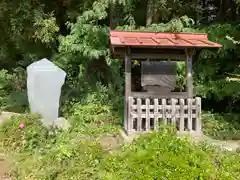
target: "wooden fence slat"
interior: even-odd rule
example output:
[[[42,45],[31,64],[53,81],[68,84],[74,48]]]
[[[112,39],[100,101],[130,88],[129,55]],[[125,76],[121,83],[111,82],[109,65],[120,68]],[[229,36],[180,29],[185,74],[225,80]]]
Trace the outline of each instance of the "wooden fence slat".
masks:
[[[192,99],[188,98],[187,102],[188,104],[188,131],[192,131]]]
[[[201,127],[202,129],[201,124],[201,98],[200,97],[196,97],[196,107],[197,105],[196,112],[196,131],[199,133],[201,133]]]
[[[150,99],[148,98],[146,98],[146,122],[145,120],[146,131],[149,131],[150,129],[150,115],[149,117],[150,109],[149,110],[150,103]]]
[[[180,128],[179,131],[182,132],[184,131],[184,99],[180,99],[180,121],[179,125],[180,123],[179,128]]]
[[[132,110],[133,105],[132,105],[134,101],[133,97],[129,97],[128,102],[129,100],[128,111],[129,113],[128,114],[127,129],[127,131],[132,131],[133,129],[133,122],[132,117],[130,112],[132,112],[133,108]]]
[[[142,110],[141,105],[142,101],[141,98],[137,98],[137,111],[138,115],[137,120],[137,131],[141,131],[141,130],[142,122],[141,124],[142,118],[141,119]]]
[[[162,108],[162,117],[164,125],[168,124],[167,123],[166,110],[166,99],[162,99],[161,103],[162,101],[161,105],[162,104],[161,110]]]
[[[171,100],[172,112],[171,116],[172,120],[172,124],[174,124],[175,126],[176,122],[176,100],[172,98]]]
[[[158,119],[159,117],[158,113],[159,114],[158,110],[159,104],[158,106],[159,103],[157,102],[159,102],[157,98],[155,98],[154,101],[154,130],[157,130],[159,125]]]

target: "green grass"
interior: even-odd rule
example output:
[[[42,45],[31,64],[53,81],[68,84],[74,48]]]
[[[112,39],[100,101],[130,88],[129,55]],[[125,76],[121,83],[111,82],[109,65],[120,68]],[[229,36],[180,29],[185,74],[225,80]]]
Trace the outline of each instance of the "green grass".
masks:
[[[90,106],[79,106],[73,114],[73,116],[69,118],[72,126],[68,131],[64,131],[54,128],[45,128],[41,123],[38,116],[26,115],[15,116],[10,120],[5,122],[0,126],[1,148],[14,158],[11,173],[12,179],[36,180],[86,180],[102,180],[145,180],[164,179],[173,180],[177,178],[181,180],[203,179],[210,180],[231,180],[240,179],[240,155],[232,153],[220,152],[215,149],[204,144],[192,144],[186,139],[177,138],[172,128],[162,128],[159,132],[143,135],[137,139],[134,143],[125,145],[121,147],[113,154],[102,147],[99,138],[104,135],[117,134],[120,127],[116,125],[120,120],[105,106],[98,106],[95,112]],[[24,129],[18,129],[21,123],[25,124]],[[47,134],[54,131],[58,133],[54,135]]]
[[[154,179],[165,179],[172,180],[176,179],[185,180],[200,179],[213,180],[239,179],[240,177],[239,170],[240,172],[240,156],[235,154],[225,153],[220,152],[204,144],[190,144],[188,139],[184,139],[176,138],[174,134],[169,131],[163,130],[159,133],[155,133],[140,137],[134,144],[126,146],[118,155],[106,158],[101,173],[101,178],[119,180],[132,180],[139,179],[137,180]]]

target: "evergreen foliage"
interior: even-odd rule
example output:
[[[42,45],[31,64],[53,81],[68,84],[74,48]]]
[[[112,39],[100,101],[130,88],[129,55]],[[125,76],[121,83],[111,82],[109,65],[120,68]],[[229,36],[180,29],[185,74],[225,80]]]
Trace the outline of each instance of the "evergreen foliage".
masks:
[[[58,150],[54,151],[55,143],[38,133],[47,129],[37,127],[37,133],[31,135],[32,129],[26,132],[31,140],[35,135],[39,138],[40,144],[33,140],[33,145],[27,146],[16,145],[20,150],[28,153],[19,155],[25,160],[19,172],[15,172],[15,176],[32,179],[69,179],[69,172],[73,179],[80,178],[85,179],[102,177],[102,174],[97,174],[97,168],[105,154],[96,143],[89,142],[78,145],[66,144],[78,133],[97,136],[102,133],[111,132],[117,130],[110,125],[102,126],[106,120],[114,124],[122,123],[123,109],[124,79],[124,61],[111,58],[109,48],[109,29],[136,31],[171,32],[204,32],[208,34],[209,40],[221,43],[223,48],[216,50],[202,50],[193,66],[194,70],[194,90],[198,96],[202,97],[203,109],[213,111],[203,115],[205,133],[215,138],[222,139],[239,139],[240,123],[239,111],[240,107],[240,68],[239,59],[240,51],[239,47],[240,35],[239,21],[240,17],[239,1],[231,0],[227,1],[209,0],[94,0],[56,0],[52,1],[40,0],[36,1],[26,0],[0,0],[0,67],[0,110],[19,112],[28,112],[28,104],[26,90],[26,67],[33,62],[46,57],[51,60],[67,72],[67,80],[63,88],[61,109],[61,115],[69,117],[75,126],[64,139],[56,140],[60,143]],[[193,152],[196,148],[183,141],[167,136],[165,140],[162,135],[154,134],[129,147],[117,157],[110,157],[101,165],[102,171],[111,179],[118,179],[132,171],[136,172],[136,176],[149,179],[159,173],[164,177],[174,178],[176,174],[186,179],[222,179],[238,179],[238,169],[229,165],[235,157],[231,156],[223,158],[224,165],[215,170],[212,162],[214,158],[206,152],[197,147],[199,151]],[[5,131],[4,140],[5,146],[12,150],[16,147],[12,146],[14,141],[20,141],[23,132],[13,132],[16,124],[9,122],[10,130],[6,126],[2,127]],[[177,85],[180,90],[184,89],[185,68],[184,63],[178,63]],[[168,163],[158,159],[157,148],[168,154],[165,158],[167,162],[170,156],[174,158]],[[151,161],[146,167],[152,169],[148,173],[142,174],[146,170],[141,164],[143,159]],[[178,157],[182,160],[194,161],[194,165],[181,163],[178,167]],[[50,152],[50,156],[45,156],[39,146],[44,146]],[[153,168],[159,163],[165,166],[164,170]],[[159,139],[167,145],[163,146],[156,143]],[[127,164],[121,166],[123,158],[127,158]],[[168,144],[168,140],[179,145],[179,147]],[[196,158],[208,155],[208,159],[203,160]],[[186,158],[182,153],[187,151],[191,151]],[[35,118],[25,116],[26,122]],[[138,157],[141,157],[140,162],[141,167],[137,166]],[[150,150],[144,146],[147,139]],[[31,152],[40,150],[37,155],[31,154]],[[87,160],[86,170],[82,169],[82,167]],[[57,153],[60,160],[53,157]],[[221,161],[221,153],[216,160]],[[42,159],[38,167],[38,159],[34,157]],[[139,150],[135,155],[132,149]],[[83,157],[81,153],[90,153]],[[67,164],[73,170],[66,169]],[[210,169],[205,169],[204,162]],[[74,166],[75,162],[79,162],[78,166]],[[176,156],[175,151],[181,154]],[[20,119],[15,119],[17,124]],[[10,139],[12,133],[14,139]],[[50,170],[45,171],[43,167]],[[114,172],[120,169],[119,173]],[[51,147],[46,146],[51,143]],[[26,158],[29,154],[31,158]],[[22,158],[17,162],[22,162]]]

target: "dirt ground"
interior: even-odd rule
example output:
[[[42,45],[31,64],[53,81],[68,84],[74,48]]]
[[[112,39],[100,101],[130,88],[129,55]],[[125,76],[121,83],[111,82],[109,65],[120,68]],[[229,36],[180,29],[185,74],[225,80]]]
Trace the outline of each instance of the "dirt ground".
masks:
[[[106,150],[110,152],[114,152],[118,150],[123,144],[124,142],[123,138],[119,135],[103,135],[105,136],[101,136],[99,139],[99,142],[101,146],[104,150]]]
[[[8,175],[10,168],[10,163],[7,159],[4,154],[1,153],[0,156],[0,180],[10,180],[9,173]]]
[[[11,167],[9,159],[5,154],[0,151],[0,180],[10,180],[11,178],[9,176],[10,167]],[[0,123],[8,119],[13,115],[15,115],[15,113],[7,112],[2,112],[0,115]]]

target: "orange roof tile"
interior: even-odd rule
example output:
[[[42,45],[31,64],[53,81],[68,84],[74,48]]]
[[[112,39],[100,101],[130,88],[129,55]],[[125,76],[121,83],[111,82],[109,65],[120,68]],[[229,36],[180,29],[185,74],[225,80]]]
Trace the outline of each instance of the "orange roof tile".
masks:
[[[135,47],[162,47],[169,48],[167,47],[186,48],[190,47],[193,48],[220,48],[223,46],[219,44],[209,41],[208,38],[207,34],[203,34],[181,33],[168,33],[146,32],[135,32],[119,31],[115,31],[111,30],[110,33],[110,41],[112,46],[117,47],[122,47],[126,46]]]

